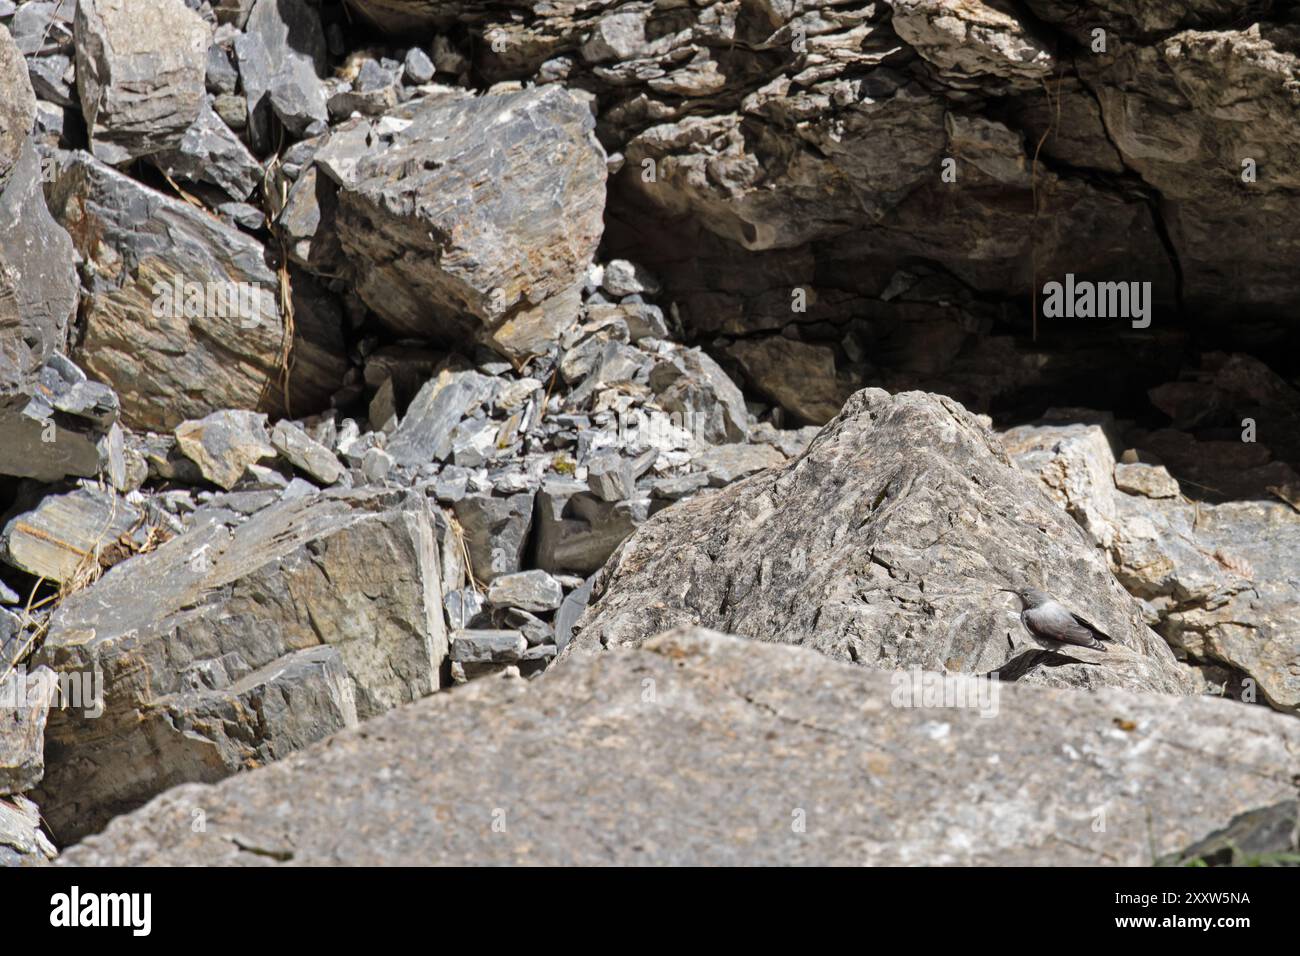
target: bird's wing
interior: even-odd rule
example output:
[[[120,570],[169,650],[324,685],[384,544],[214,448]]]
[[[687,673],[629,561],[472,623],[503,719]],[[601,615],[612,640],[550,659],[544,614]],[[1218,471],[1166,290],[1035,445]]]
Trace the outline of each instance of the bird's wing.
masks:
[[[1109,641],[1114,642],[1113,638],[1079,615],[1071,612],[1071,615],[1075,622],[1090,630],[1097,638],[1103,641]]]
[[[1065,643],[1082,646],[1091,646],[1096,639],[1092,630],[1076,621],[1071,613],[1061,606],[1046,605],[1025,611],[1023,616],[1031,631],[1041,637]]]

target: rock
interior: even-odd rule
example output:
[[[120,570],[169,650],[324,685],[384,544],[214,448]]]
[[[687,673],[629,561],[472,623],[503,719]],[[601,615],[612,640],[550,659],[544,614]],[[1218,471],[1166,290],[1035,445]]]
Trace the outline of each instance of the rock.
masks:
[[[1138,463],[1117,463],[1114,468],[1114,479],[1116,487],[1122,491],[1151,498],[1177,498],[1180,493],[1180,487],[1164,466],[1155,466]]]
[[[438,550],[426,501],[370,490],[281,500],[246,523],[213,519],[107,572],[96,584],[65,599],[54,614],[39,660],[61,675],[99,673],[105,696],[102,716],[92,719],[74,711],[54,711],[48,724],[43,809],[55,832],[67,840],[97,829],[113,816],[182,781],[211,781],[275,758],[355,722],[438,689],[448,649],[438,575]]]
[[[777,467],[785,462],[785,458],[777,449],[765,444],[750,444],[736,443],[717,446],[706,451],[695,459],[695,465],[707,474],[709,482],[714,488],[727,485],[761,471]]]
[[[370,131],[384,144],[361,155],[352,167],[329,166],[339,183],[339,237],[357,267],[357,292],[397,332],[454,341],[497,333],[494,344],[513,358],[526,356],[509,342],[552,340],[576,318],[578,288],[601,236],[605,172],[604,155],[591,133],[594,123],[588,107],[559,87],[549,86],[515,93],[418,99],[393,115],[390,132]]]
[[[284,397],[280,371],[287,322],[279,307],[280,277],[266,265],[266,251],[259,242],[178,200],[168,198],[82,154],[74,154],[58,167],[50,197],[55,216],[73,233],[89,290],[82,313],[86,333],[76,353],[90,374],[117,389],[125,422],[133,427],[166,431],[188,419],[201,418],[218,409],[250,409],[283,414]],[[305,275],[290,272],[294,311],[288,403],[295,408],[319,408],[339,386],[345,367],[340,310]]]
[[[727,349],[728,356],[735,359],[752,386],[803,422],[819,425],[824,424],[836,415],[853,389],[837,372],[834,352],[830,348],[774,336],[738,341]]]
[[[689,624],[718,627],[759,640],[799,643],[834,657],[876,667],[916,667],[983,674],[1007,667],[1029,646],[1014,607],[995,591],[1015,580],[1034,580],[1117,639],[1105,662],[1034,666],[1020,680],[1079,687],[1119,686],[1162,693],[1191,693],[1196,684],[1159,637],[1144,624],[1140,609],[1115,581],[1081,529],[1016,469],[985,425],[951,399],[916,392],[893,395],[871,388],[855,394],[799,460],[659,512],[626,540],[602,571],[570,649],[637,644],[663,628]]]
[[[235,40],[235,49],[247,105],[250,144],[256,153],[265,154],[274,148],[272,116],[293,136],[302,137],[317,123],[323,128],[329,121],[325,90],[320,78],[326,67],[327,49],[318,11],[303,0],[257,0],[249,15],[244,33]]]
[[[444,591],[444,605],[448,622],[453,631],[472,628],[486,621],[484,613],[485,604],[480,594],[471,588],[460,588],[455,590]]]
[[[1229,866],[1298,865],[1300,858],[1300,802],[1290,800],[1244,812],[1233,819],[1228,825],[1175,854],[1171,854],[1157,863],[1167,866]]]
[[[23,668],[11,670],[0,662],[0,676],[8,675],[6,679],[0,681],[0,797],[30,790],[40,782],[44,772],[44,731],[49,710],[58,690],[58,684],[53,672],[46,668],[38,668],[29,675]]]
[[[711,357],[699,349],[680,349],[673,352],[667,361],[656,365],[649,375],[649,383],[666,411],[679,413],[683,419],[683,427],[700,440],[713,444],[745,441],[748,436],[749,417],[741,391]]]
[[[234,199],[242,201],[249,198],[262,181],[264,169],[205,99],[196,121],[186,130],[175,149],[160,152],[152,157],[152,161],[169,176],[197,183],[209,183],[223,190]]]
[[[585,610],[590,598],[595,579],[595,573],[586,579],[582,584],[566,596],[555,617],[554,640],[557,647],[562,652],[572,638],[574,626]]]
[[[77,311],[78,289],[71,240],[50,216],[42,190],[42,161],[33,143],[26,138],[7,156],[9,144],[22,128],[1,125],[22,121],[20,117],[0,115],[0,402],[31,385],[50,356],[65,347],[70,320]],[[6,65],[4,57],[14,55],[7,35],[0,26],[0,80],[10,89],[5,71],[16,69],[22,60]],[[21,104],[24,87],[18,84],[14,95]]]
[[[587,484],[597,497],[607,502],[618,502],[631,498],[635,491],[636,476],[633,472],[632,462],[616,451],[604,453],[593,458],[587,463]]]
[[[689,631],[661,635],[636,649],[571,658],[552,667],[542,682],[486,681],[405,707],[268,768],[218,783],[177,788],[63,854],[60,865],[266,865],[271,858],[295,865],[507,864],[560,865],[1148,865],[1249,809],[1294,798],[1289,779],[1299,769],[1300,727],[1290,718],[1220,700],[998,685],[997,720],[975,707],[896,706],[911,674],[852,667],[802,648]],[[942,786],[917,767],[935,767],[962,786]],[[204,806],[209,826],[196,833],[189,809]],[[430,805],[450,808],[445,820],[427,812]],[[1093,825],[1104,807],[1106,827]]]
[[[50,482],[67,477],[91,477],[103,470],[110,470],[111,444],[110,436],[118,411],[118,398],[108,387],[89,381],[83,371],[59,353],[52,353],[37,373],[35,382],[27,383],[28,394],[0,395],[0,445],[8,452],[0,462],[0,473]]]
[[[996,78],[1015,88],[1032,89],[1054,73],[1054,57],[1017,18],[981,0],[899,0],[894,5],[892,24],[900,37],[923,57],[938,67],[943,75],[957,81]]]
[[[205,479],[227,490],[231,489],[243,476],[249,465],[276,455],[277,449],[267,437],[265,415],[252,412],[231,410],[216,412],[199,420],[184,422],[175,429],[178,450],[196,464]]]
[[[1300,586],[1292,570],[1300,560],[1300,515],[1284,504],[1247,501],[1216,505],[1186,503],[1183,499],[1118,493],[1106,476],[1137,468],[1156,473],[1156,467],[1138,463],[1116,463],[1107,431],[1112,425],[1062,423],[1050,420],[1010,430],[1002,438],[1021,469],[1036,477],[1050,496],[1103,546],[1114,576],[1152,611],[1154,628],[1183,656],[1207,669],[1227,672],[1210,678],[1231,685],[1227,690],[1252,702],[1259,699],[1280,710],[1295,712],[1300,706],[1300,636],[1294,623],[1300,619]],[[1095,413],[1076,411],[1075,418],[1097,418]]]
[[[184,134],[198,118],[205,100],[207,56],[212,37],[210,27],[181,0],[159,0],[144,5],[124,0],[78,0],[75,24],[77,90],[90,137],[91,152],[100,160],[118,167],[143,156],[178,147]]]
[[[22,795],[15,795],[7,798],[0,798],[0,867],[39,864],[56,858],[57,850],[41,830],[41,814],[37,805]]]
[[[387,447],[397,463],[407,467],[421,465],[435,460],[447,461],[453,449],[452,430],[478,406],[490,400],[496,386],[493,379],[472,371],[455,372],[444,371],[424,385],[411,404]]]
[[[270,436],[270,442],[281,455],[293,465],[324,485],[334,484],[342,478],[344,470],[332,451],[315,441],[300,428],[292,423],[282,420],[275,425]]]
[[[557,478],[544,480],[537,497],[536,523],[536,564],[551,573],[571,572],[589,574],[599,569],[624,540],[649,516],[650,502],[642,497],[611,504],[590,493],[586,482]]]
[[[37,101],[31,85],[26,64],[21,51],[4,25],[0,25],[0,84],[9,93],[0,107],[0,186],[4,183],[18,161],[27,140],[33,129],[37,110]]]
[[[0,556],[7,563],[37,577],[63,584],[70,584],[82,577],[93,578],[102,569],[124,558],[122,539],[136,529],[144,517],[139,509],[110,489],[103,490],[90,486],[67,493],[46,496],[35,509],[14,516],[0,530]]]
[[[474,575],[480,583],[490,584],[498,575],[515,573],[522,569],[525,549],[533,519],[533,493],[522,493],[503,497],[479,494],[468,495],[453,504],[453,511],[463,533],[463,542],[469,556]]]
[[[435,73],[435,66],[428,54],[418,47],[413,47],[408,52],[404,60],[404,76],[408,82],[418,85],[432,81]]]
[[[518,630],[463,630],[453,633],[451,644],[451,659],[459,663],[504,663],[518,661],[528,646],[523,636]]]
[[[564,596],[563,591],[558,581],[545,571],[533,570],[496,576],[487,589],[487,604],[500,608],[515,608],[532,612],[541,612],[559,609]]]
[[[604,266],[601,283],[602,288],[613,296],[620,297],[633,295],[658,293],[660,287],[658,282],[639,266],[626,260],[614,259]]]

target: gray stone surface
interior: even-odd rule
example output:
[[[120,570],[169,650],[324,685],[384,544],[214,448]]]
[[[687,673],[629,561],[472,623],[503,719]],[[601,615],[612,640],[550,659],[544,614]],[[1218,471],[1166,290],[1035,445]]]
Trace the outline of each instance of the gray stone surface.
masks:
[[[463,534],[463,540],[475,577],[480,583],[489,584],[499,575],[514,573],[523,569],[524,554],[533,520],[534,495],[529,492],[502,497],[480,494],[469,495],[455,502],[452,509]]]
[[[578,290],[602,234],[605,167],[603,152],[594,137],[591,109],[560,87],[550,87],[471,98],[456,96],[416,100],[394,114],[391,134],[372,132],[384,145],[365,154],[349,170],[331,169],[340,180],[339,232],[345,251],[355,260],[358,294],[394,329],[409,334],[453,340],[486,336],[499,352],[522,358],[576,320]]]
[[[254,412],[235,410],[222,410],[200,419],[181,423],[174,430],[178,451],[195,464],[203,478],[227,490],[240,481],[249,466],[263,459],[274,457],[279,449],[271,443],[266,427],[266,415]]]
[[[1150,865],[1249,809],[1292,798],[1300,731],[1294,719],[1228,701],[1102,690],[1090,695],[1062,689],[1000,685],[995,717],[976,709],[898,706],[901,675],[848,666],[805,649],[694,632],[662,635],[635,649],[569,658],[538,681],[486,681],[405,707],[270,767],[211,786],[191,785],[172,790],[61,856],[61,865],[206,864],[259,865],[367,864],[994,865]],[[207,811],[205,832],[190,827],[195,806]]]
[[[280,361],[288,321],[279,306],[279,278],[266,262],[266,251],[258,241],[181,201],[167,197],[82,154],[73,154],[60,163],[50,197],[53,214],[73,235],[89,292],[82,313],[86,331],[76,353],[90,374],[119,391],[124,421],[133,426],[167,431],[186,419],[202,417],[218,409],[281,410]],[[319,408],[338,387],[345,368],[338,308],[323,301],[305,276],[292,275],[294,315],[289,399],[291,404]]]
[[[315,124],[326,124],[329,118],[324,87],[320,78],[326,69],[327,50],[318,10],[303,0],[257,0],[248,17],[245,33],[235,40],[235,48],[248,111],[248,133],[253,150],[261,155],[275,148],[273,119],[294,135],[301,136]]]
[[[512,574],[498,575],[489,585],[486,596],[488,604],[495,607],[514,608],[532,612],[552,611],[558,609],[564,597],[563,590],[558,581],[545,571],[531,570]]]
[[[517,630],[489,629],[453,631],[451,642],[451,659],[455,662],[464,664],[475,663],[506,663],[518,661],[526,649],[527,643],[522,633]]]
[[[268,761],[346,725],[439,689],[448,643],[442,612],[437,549],[429,506],[420,497],[366,490],[283,500],[245,523],[218,515],[156,549],[114,567],[94,585],[71,596],[56,610],[39,659],[60,674],[102,672],[104,714],[94,719],[74,710],[53,712],[47,730],[47,767],[41,808],[62,840],[93,831],[114,815],[181,781],[210,781]]]
[[[59,688],[55,676],[48,668],[38,668],[29,674],[25,669],[12,669],[0,659],[0,712],[0,797],[30,790],[40,782],[44,772],[44,731],[49,710]]]
[[[67,477],[91,477],[107,466],[109,455],[108,438],[118,412],[118,399],[110,388],[90,381],[75,364],[56,352],[36,372],[34,381],[28,381],[26,393],[0,394],[0,446],[8,452],[0,461],[0,473],[50,482]]]
[[[291,422],[281,420],[270,432],[270,442],[280,454],[294,466],[321,483],[327,485],[337,483],[345,472],[333,452],[313,439],[299,427]]]
[[[143,521],[144,516],[139,508],[112,490],[89,486],[66,493],[46,495],[33,509],[17,514],[0,527],[0,559],[36,577],[59,583],[71,583],[80,576],[91,577],[131,552],[121,544]]]
[[[1191,671],[1178,663],[1164,641],[1146,626],[1138,604],[1121,588],[1080,528],[1012,465],[997,440],[982,423],[951,399],[920,393],[893,395],[871,388],[857,393],[796,461],[660,512],[628,538],[603,569],[570,649],[639,643],[663,629],[681,625],[711,626],[760,640],[798,643],[862,665],[988,673],[1012,662],[1029,642],[1014,619],[1015,602],[995,590],[1026,578],[1072,607],[1089,608],[1089,619],[1117,640],[1103,664],[1068,663],[1031,668],[1020,680],[1084,687],[1115,686],[1166,693],[1191,693],[1196,686]]]
[[[167,174],[177,179],[198,183],[208,183],[222,189],[232,198],[241,201],[249,198],[262,181],[263,167],[205,99],[195,122],[185,131],[174,149],[161,152],[152,157],[155,164]]]
[[[99,159],[112,165],[123,165],[143,156],[178,147],[184,134],[198,118],[205,101],[207,55],[212,38],[211,27],[181,0],[152,0],[146,4],[128,0],[78,0],[75,24],[77,90],[90,137],[91,152]]]

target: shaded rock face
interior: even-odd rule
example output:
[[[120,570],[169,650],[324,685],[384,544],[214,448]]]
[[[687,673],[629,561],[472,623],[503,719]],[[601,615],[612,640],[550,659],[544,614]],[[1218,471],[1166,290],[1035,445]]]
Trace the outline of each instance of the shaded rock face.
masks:
[[[439,689],[449,646],[442,615],[438,551],[428,502],[372,489],[283,500],[242,525],[235,512],[218,513],[156,549],[113,568],[99,582],[65,600],[54,616],[39,658],[60,675],[75,675],[101,692],[97,700],[53,713],[46,732],[46,778],[36,798],[61,841],[94,831],[114,815],[179,782],[212,780],[277,758],[348,725]]]
[[[124,421],[136,427],[167,429],[223,408],[283,410],[281,364],[287,321],[280,304],[280,278],[268,264],[263,244],[180,201],[167,197],[83,154],[72,154],[59,163],[50,205],[85,260],[83,275],[88,291],[81,315],[86,329],[77,351],[89,373],[119,392]],[[346,367],[339,313],[313,302],[310,279],[295,281],[294,370],[290,378],[290,405],[317,409],[338,386]]]
[[[904,865],[1152,864],[1249,809],[1291,798],[1300,726],[1283,716],[1216,700],[999,685],[998,719],[983,719],[978,709],[900,706],[898,677],[833,661],[811,651],[686,630],[649,639],[640,648],[573,658],[539,683],[494,680],[401,709],[274,766],[209,786],[178,787],[62,855],[61,865],[202,864],[455,864]],[[195,807],[205,808],[207,826],[197,834],[189,824]],[[1188,743],[1201,757],[1188,766]]]
[[[342,178],[337,225],[344,250],[358,262],[358,292],[379,315],[400,332],[447,339],[462,334],[492,333],[497,350],[523,357],[532,338],[550,341],[572,321],[580,285],[603,232],[605,157],[591,133],[595,122],[587,105],[557,86],[508,94],[421,100],[388,122],[388,136],[372,127],[369,136],[383,138],[383,149],[371,150],[340,174],[341,163],[329,166]],[[529,329],[535,325],[550,332],[539,335]]]
[[[596,95],[600,141],[622,163],[611,184],[609,246],[655,268],[678,301],[685,326],[700,336],[798,329],[794,338],[824,347],[851,384],[942,391],[979,410],[1052,383],[1039,360],[993,344],[992,330],[1024,335],[1042,285],[1070,273],[1096,281],[1151,282],[1158,334],[1248,338],[1257,346],[1295,341],[1296,278],[1291,268],[1300,185],[1287,158],[1297,152],[1294,77],[1300,25],[1293,11],[1237,0],[1006,4],[964,0],[900,0],[890,3],[743,3],[733,0],[696,5],[554,3],[521,16],[490,3],[358,0],[351,7],[397,37],[415,28],[469,31],[475,71],[485,79],[560,82]],[[1114,368],[1117,347],[1134,369],[1143,357],[1118,345],[1118,322],[1104,328],[1109,363],[1078,354],[1070,361],[1081,378]],[[842,341],[848,334],[874,345],[868,362]],[[907,277],[944,277],[952,286],[942,294]],[[805,312],[789,307],[795,287],[813,299]],[[1051,346],[1022,344],[1030,353],[1051,354]],[[921,351],[931,354],[930,368],[912,364]],[[927,344],[891,354],[898,341]],[[816,425],[834,412],[818,405]],[[784,406],[805,421],[807,408]]]
[[[915,392],[891,396],[878,389],[856,393],[801,457],[786,465],[666,510],[638,529],[604,566],[570,649],[637,644],[664,628],[686,625],[720,628],[759,640],[799,644],[872,667],[915,667],[981,673],[1002,669],[1036,682],[1090,687],[1119,686],[1168,693],[1190,693],[1195,686],[1190,674],[1143,621],[1139,608],[1114,580],[1081,530],[1017,472],[985,425],[951,400]],[[1114,651],[1078,662],[1030,665],[1023,655],[1033,646],[1014,615],[1020,607],[996,590],[1022,579],[1045,589],[1116,639]]]

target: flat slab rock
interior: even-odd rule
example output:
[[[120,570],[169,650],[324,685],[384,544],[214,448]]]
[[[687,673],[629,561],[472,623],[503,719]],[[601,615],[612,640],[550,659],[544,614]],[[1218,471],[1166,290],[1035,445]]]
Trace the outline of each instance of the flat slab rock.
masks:
[[[686,624],[711,627],[761,640],[803,644],[840,659],[875,667],[911,667],[977,673],[1005,670],[1031,682],[1084,687],[1115,686],[1167,693],[1191,693],[1197,685],[1160,637],[1144,624],[1139,605],[1115,582],[1100,554],[1074,521],[1011,463],[995,435],[958,403],[941,395],[868,389],[856,393],[800,458],[710,494],[679,503],[655,515],[622,544],[597,577],[590,608],[578,623],[572,648],[638,643],[663,630]],[[996,590],[1020,580],[1046,589],[1118,640],[1109,653],[1078,651],[1072,663],[1040,661],[1024,672],[1025,655],[1039,650],[1019,623],[1016,599]]]
[[[53,617],[39,660],[62,675],[95,675],[103,695],[102,714],[73,709],[52,711],[46,732],[46,776],[38,799],[54,833],[65,840],[84,834],[178,782],[211,781],[275,759],[346,726],[439,689],[448,647],[441,602],[438,550],[431,507],[422,496],[372,489],[285,499],[241,525],[233,512],[213,519],[147,553],[113,567],[96,584],[67,598]]]
[[[982,717],[979,710],[893,706],[895,675],[848,666],[807,650],[686,629],[647,640],[639,649],[575,656],[537,681],[487,680],[404,707],[274,765],[217,784],[179,786],[62,855],[60,865],[555,865],[966,864],[1146,865],[1222,827],[1240,812],[1293,797],[1291,778],[1300,768],[1300,723],[1267,710],[1218,699],[1000,685],[996,717]],[[193,809],[206,813],[206,831],[192,831]]]

